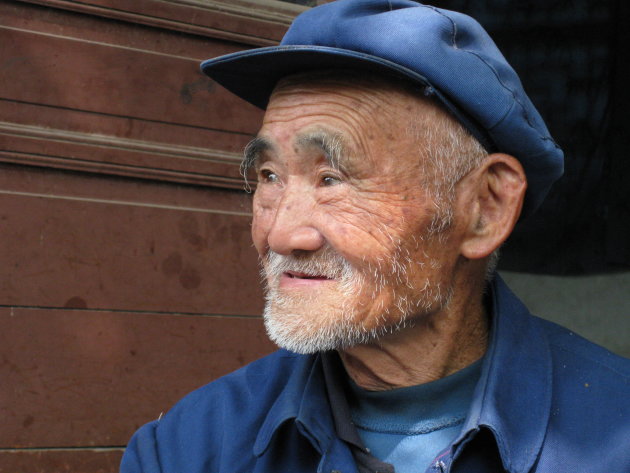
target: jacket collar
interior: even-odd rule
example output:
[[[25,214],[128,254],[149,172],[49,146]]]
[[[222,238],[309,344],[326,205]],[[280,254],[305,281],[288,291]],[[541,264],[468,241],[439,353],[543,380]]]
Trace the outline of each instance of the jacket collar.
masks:
[[[277,431],[286,421],[295,420],[298,430],[309,440],[321,455],[329,448],[334,430],[332,418],[326,396],[324,375],[320,355],[310,356],[296,355],[285,351],[286,356],[295,357],[295,362],[286,384],[271,407],[256,438],[253,451],[256,456],[261,456],[267,449],[274,438]]]
[[[470,411],[459,438],[455,443],[455,457],[460,453],[463,446],[481,427],[486,427],[493,433],[505,469],[511,473],[522,473],[530,470],[537,458],[545,436],[551,408],[552,371],[550,350],[544,334],[527,309],[510,290],[496,273],[487,292],[492,315],[490,342],[483,362],[482,373],[474,394]]]
[[[488,296],[492,317],[490,341],[483,363],[481,376],[475,391],[469,413],[459,437],[455,443],[455,457],[460,453],[470,438],[483,427],[490,429],[497,443],[504,467],[511,473],[522,473],[530,470],[540,451],[549,419],[551,402],[551,357],[545,337],[529,312],[496,274],[489,286]],[[270,410],[258,434],[254,447],[254,454],[260,456],[265,452],[279,427],[290,419],[295,419],[299,431],[308,438],[316,449],[322,454],[330,447],[335,430],[327,398],[321,356],[304,356],[285,354],[297,358],[286,384]]]

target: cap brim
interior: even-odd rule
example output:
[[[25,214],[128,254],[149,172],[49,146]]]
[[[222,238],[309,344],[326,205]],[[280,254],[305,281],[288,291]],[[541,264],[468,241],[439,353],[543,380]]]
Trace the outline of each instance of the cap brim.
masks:
[[[345,49],[313,45],[281,45],[242,51],[207,60],[201,63],[201,71],[236,95],[262,109],[266,108],[272,92],[279,80],[289,75],[303,72],[342,69],[365,71],[398,77],[416,83],[426,94],[435,96],[475,137],[490,152],[497,148],[485,130],[438,89],[433,86],[424,76],[401,65],[373,55]]]
[[[409,79],[423,86],[431,86],[423,76],[392,62],[373,56],[355,51],[321,46],[273,46],[239,52],[204,61],[201,65],[202,71],[221,85],[240,97],[260,108],[265,109],[270,96],[277,82],[284,77],[296,73],[329,69],[356,69],[392,75]]]

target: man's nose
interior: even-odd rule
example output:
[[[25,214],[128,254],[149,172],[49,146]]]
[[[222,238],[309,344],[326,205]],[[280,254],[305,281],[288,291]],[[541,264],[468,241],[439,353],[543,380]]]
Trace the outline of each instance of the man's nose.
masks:
[[[313,221],[314,202],[311,196],[297,188],[290,187],[286,189],[276,211],[274,220],[268,235],[268,244],[270,249],[279,254],[288,255],[298,251],[317,251],[324,245],[325,241],[324,237]]]

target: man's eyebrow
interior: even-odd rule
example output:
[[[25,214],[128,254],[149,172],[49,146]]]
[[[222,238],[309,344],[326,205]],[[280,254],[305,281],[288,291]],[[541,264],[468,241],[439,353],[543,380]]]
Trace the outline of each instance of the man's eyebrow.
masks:
[[[338,169],[343,162],[343,158],[345,153],[345,148],[343,140],[340,134],[331,133],[323,130],[319,130],[299,135],[296,140],[296,145],[301,148],[316,148],[322,151],[331,168]],[[247,175],[250,169],[255,167],[259,163],[262,153],[269,150],[274,150],[275,146],[268,139],[259,136],[251,140],[246,146],[244,150],[240,171],[245,180],[246,186],[249,187],[247,181]]]
[[[243,159],[240,168],[241,175],[245,178],[247,184],[247,175],[250,169],[256,166],[257,163],[260,159],[260,157],[263,152],[274,148],[271,142],[264,138],[260,137],[254,137],[246,146],[243,153]]]
[[[298,137],[296,141],[297,146],[304,148],[309,148],[313,147],[317,148],[323,152],[326,159],[331,167],[335,169],[339,169],[345,156],[346,150],[342,136],[336,133],[332,133],[322,130],[307,133]]]

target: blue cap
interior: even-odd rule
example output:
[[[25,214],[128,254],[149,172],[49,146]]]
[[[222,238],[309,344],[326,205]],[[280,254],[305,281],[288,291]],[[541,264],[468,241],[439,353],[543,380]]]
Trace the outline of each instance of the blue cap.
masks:
[[[294,73],[328,69],[357,69],[398,76],[419,84],[424,94],[432,94],[474,135],[489,152],[500,151],[514,156],[521,162],[527,175],[528,185],[522,216],[532,214],[544,199],[552,184],[563,174],[563,152],[551,137],[541,117],[527,96],[518,77],[482,26],[470,16],[406,0],[338,0],[306,11],[297,17],[279,45],[233,53],[205,61],[200,65],[203,72],[235,94],[261,108],[265,108],[274,87],[281,78]]]

